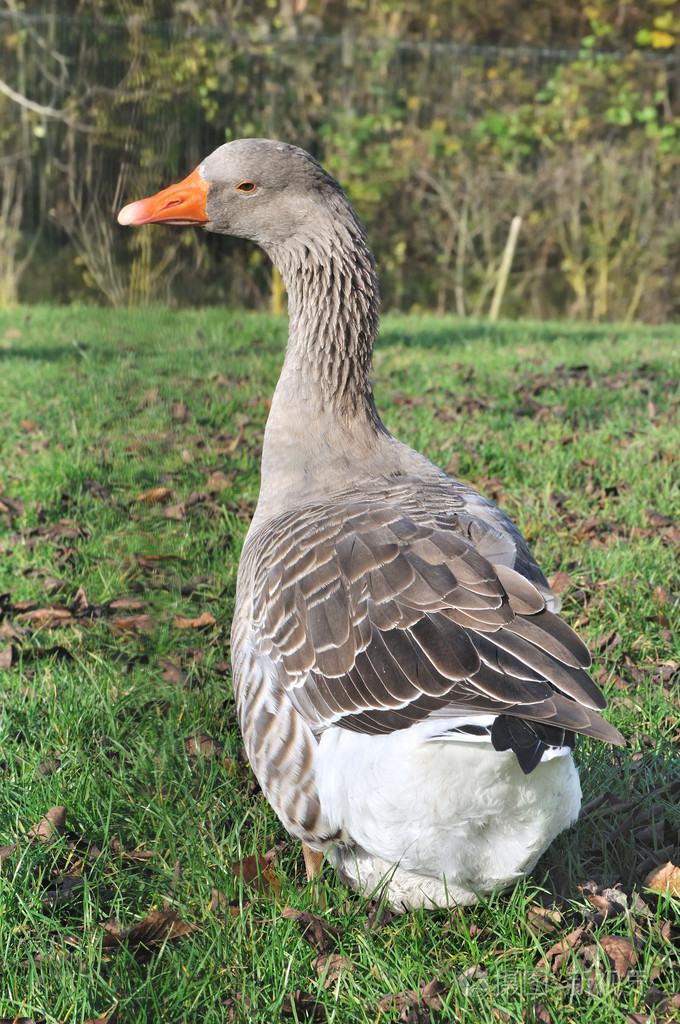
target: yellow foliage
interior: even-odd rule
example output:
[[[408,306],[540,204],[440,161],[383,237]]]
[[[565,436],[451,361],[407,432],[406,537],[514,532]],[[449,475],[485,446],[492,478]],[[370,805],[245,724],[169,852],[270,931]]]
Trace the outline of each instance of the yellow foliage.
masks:
[[[675,43],[675,37],[667,32],[658,30],[653,30],[651,33],[651,44],[654,49],[666,49],[672,47]]]

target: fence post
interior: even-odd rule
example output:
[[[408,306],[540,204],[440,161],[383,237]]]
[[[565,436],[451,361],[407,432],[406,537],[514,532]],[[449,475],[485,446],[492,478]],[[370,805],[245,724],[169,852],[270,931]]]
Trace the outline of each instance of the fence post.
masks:
[[[523,219],[517,215],[512,220],[508,237],[498,273],[498,277],[489,313],[489,320],[493,322],[497,320],[503,298],[505,292],[520,229]]]

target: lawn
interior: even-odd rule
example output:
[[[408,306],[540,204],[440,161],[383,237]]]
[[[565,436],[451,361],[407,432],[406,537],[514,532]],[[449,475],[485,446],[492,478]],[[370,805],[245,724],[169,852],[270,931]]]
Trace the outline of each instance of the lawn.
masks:
[[[680,1003],[680,831],[679,698],[680,680],[680,329],[484,323],[425,317],[386,317],[375,362],[376,397],[389,429],[499,502],[516,520],[563,599],[564,614],[593,650],[595,676],[610,698],[609,717],[629,740],[625,750],[584,741],[577,747],[586,807],[577,825],[556,841],[527,881],[475,908],[393,917],[377,914],[325,869],[317,892],[305,884],[301,854],[263,800],[242,751],[230,687],[229,636],[239,552],[256,499],[262,432],[285,341],[286,320],[228,312],[116,311],[36,307],[0,314],[0,1021],[194,1022],[307,1020],[337,1022],[445,1021],[636,1022],[677,1019]]]

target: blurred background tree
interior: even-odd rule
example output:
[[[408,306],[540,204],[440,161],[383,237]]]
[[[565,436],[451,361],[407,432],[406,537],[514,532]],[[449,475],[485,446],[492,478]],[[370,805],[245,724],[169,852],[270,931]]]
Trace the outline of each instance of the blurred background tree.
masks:
[[[523,219],[503,307],[503,315],[661,321],[678,317],[680,268],[680,118],[677,114],[679,13],[677,0],[566,2],[503,0],[487,6],[468,0],[162,0],[44,0],[40,3],[0,0],[3,43],[0,71],[0,303],[54,301],[224,303],[266,308],[272,296],[269,266],[259,252],[232,240],[162,229],[128,233],[115,225],[116,208],[185,174],[218,144],[243,134],[281,137],[309,149],[342,181],[367,228],[379,263],[385,307],[479,315],[487,314],[512,219]]]

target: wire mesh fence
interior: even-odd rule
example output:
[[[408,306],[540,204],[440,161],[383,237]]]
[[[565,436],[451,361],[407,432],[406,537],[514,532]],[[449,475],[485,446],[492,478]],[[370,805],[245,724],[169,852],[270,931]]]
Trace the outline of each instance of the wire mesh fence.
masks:
[[[359,39],[347,32],[334,37],[262,38],[148,23],[135,15],[120,23],[4,12],[0,17],[4,44],[0,91],[0,301],[219,302],[261,307],[269,302],[269,269],[259,252],[227,239],[198,240],[194,232],[166,229],[126,232],[115,225],[116,208],[189,172],[211,149],[233,137],[253,135],[284,138],[312,151],[342,181],[368,230],[381,270],[384,302],[389,307],[483,314],[488,311],[510,225],[518,215],[523,219],[503,310],[507,314],[660,320],[677,315],[679,122],[673,113],[679,73],[676,57],[491,48]]]

